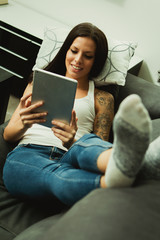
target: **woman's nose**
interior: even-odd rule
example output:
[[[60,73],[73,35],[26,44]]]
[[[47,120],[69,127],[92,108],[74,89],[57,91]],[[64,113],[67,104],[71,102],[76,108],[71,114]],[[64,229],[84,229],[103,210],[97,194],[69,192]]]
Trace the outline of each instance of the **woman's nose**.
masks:
[[[81,54],[77,54],[75,58],[76,63],[79,63],[79,65],[82,61],[82,55]]]

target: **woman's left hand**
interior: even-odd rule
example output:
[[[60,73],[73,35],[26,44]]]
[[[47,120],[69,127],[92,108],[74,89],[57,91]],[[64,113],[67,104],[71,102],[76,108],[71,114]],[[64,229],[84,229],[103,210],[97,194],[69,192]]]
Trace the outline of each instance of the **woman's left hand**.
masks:
[[[70,124],[65,123],[61,121],[55,120],[52,121],[52,123],[54,126],[53,125],[52,130],[55,136],[59,138],[62,142],[63,146],[65,146],[68,150],[75,141],[75,136],[78,129],[77,124],[77,120],[75,111],[73,110]]]

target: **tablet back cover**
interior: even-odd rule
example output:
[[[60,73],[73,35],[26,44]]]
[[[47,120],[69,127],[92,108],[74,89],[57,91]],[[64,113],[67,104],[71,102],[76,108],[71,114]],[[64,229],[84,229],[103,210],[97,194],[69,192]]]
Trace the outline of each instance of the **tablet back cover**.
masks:
[[[62,121],[66,121],[69,123],[71,119],[71,113],[73,108],[75,97],[76,90],[77,86],[77,81],[60,75],[48,72],[48,71],[38,69],[34,71],[33,89],[32,96],[32,103],[34,103],[40,100],[44,101],[44,105],[36,109],[36,113],[37,112],[47,111],[48,113],[46,122],[41,124],[48,127],[52,126],[51,122],[53,119],[57,119]]]

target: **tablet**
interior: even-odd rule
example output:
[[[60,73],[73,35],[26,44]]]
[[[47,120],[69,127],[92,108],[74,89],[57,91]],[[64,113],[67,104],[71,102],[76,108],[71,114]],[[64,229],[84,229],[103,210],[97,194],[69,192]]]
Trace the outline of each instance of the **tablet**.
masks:
[[[54,118],[55,119],[63,121],[70,123],[72,110],[73,108],[75,97],[77,85],[77,81],[73,79],[66,77],[40,69],[35,69],[34,73],[33,74],[33,82],[32,99],[32,103],[34,103],[40,100],[44,101],[44,105],[36,109],[36,113],[37,112],[47,111],[48,113],[46,117],[46,122],[41,124],[48,127],[52,127],[53,126],[51,122]]]

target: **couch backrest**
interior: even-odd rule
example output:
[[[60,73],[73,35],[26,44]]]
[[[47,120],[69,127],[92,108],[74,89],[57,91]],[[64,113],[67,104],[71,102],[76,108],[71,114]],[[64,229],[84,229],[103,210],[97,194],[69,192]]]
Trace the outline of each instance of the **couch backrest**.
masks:
[[[125,97],[126,98],[128,95],[133,94],[138,94],[141,98],[143,103],[147,109],[150,115],[151,119],[156,119],[160,118],[160,86],[156,85],[141,78],[128,73],[127,77],[126,78],[126,82],[125,86],[121,86],[119,89],[119,92],[118,97],[116,101],[116,112],[118,109],[119,105]]]

